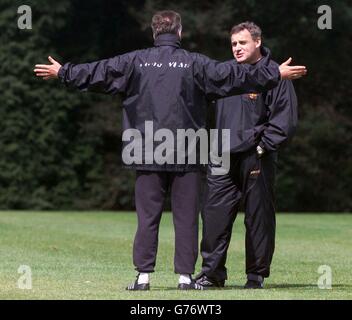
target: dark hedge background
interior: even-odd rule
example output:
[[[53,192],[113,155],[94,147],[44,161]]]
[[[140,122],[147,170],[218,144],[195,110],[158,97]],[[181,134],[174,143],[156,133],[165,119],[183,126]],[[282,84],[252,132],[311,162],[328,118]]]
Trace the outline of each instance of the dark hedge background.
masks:
[[[32,67],[37,63],[46,63],[49,54],[61,62],[87,62],[101,59],[153,45],[149,24],[153,12],[160,9],[173,9],[181,13],[183,20],[183,47],[189,50],[198,51],[220,60],[232,59],[228,36],[231,25],[251,19],[263,28],[264,44],[270,48],[276,61],[281,62],[292,56],[295,64],[305,64],[309,70],[309,76],[295,83],[299,101],[300,119],[297,133],[291,144],[280,152],[279,171],[277,182],[277,204],[280,211],[352,211],[352,130],[352,88],[350,60],[352,49],[352,7],[349,0],[330,1],[296,0],[265,1],[247,0],[178,1],[173,4],[169,1],[55,0],[18,1],[0,0],[0,117],[1,121],[0,140],[0,209],[133,209],[133,192],[134,172],[121,169],[121,157],[120,98],[68,91],[56,81],[46,82],[36,79]],[[318,7],[324,4],[331,5],[333,17],[333,30],[321,30],[317,28]],[[23,4],[30,5],[33,12],[33,30],[19,30],[17,8]]]

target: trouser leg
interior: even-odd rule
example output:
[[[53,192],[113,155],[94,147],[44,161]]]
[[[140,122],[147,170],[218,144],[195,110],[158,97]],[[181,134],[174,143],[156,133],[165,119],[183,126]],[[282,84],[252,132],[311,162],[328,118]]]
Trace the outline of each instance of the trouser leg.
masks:
[[[241,193],[236,185],[236,177],[233,172],[236,172],[237,164],[233,163],[230,172],[224,175],[212,175],[210,166],[208,167],[207,180],[207,184],[205,194],[205,203],[202,211],[203,231],[201,245],[201,254],[203,259],[202,264],[202,273],[211,278],[220,281],[227,279],[227,270],[225,266],[227,256],[227,252],[231,238],[233,224],[236,217],[241,197]]]
[[[270,273],[270,267],[274,251],[275,243],[275,212],[274,185],[276,165],[276,159],[277,155],[274,153],[264,155],[261,159],[257,159],[255,153],[243,163],[244,180],[246,189],[244,203],[245,207],[246,247],[246,271],[247,275],[259,275],[263,277],[268,277]]]
[[[158,245],[158,232],[165,196],[167,192],[167,175],[163,172],[141,171],[137,171],[135,187],[135,199],[138,221],[138,225],[134,241],[133,252],[133,262],[138,272],[153,272],[154,270]]]
[[[176,173],[172,174],[171,183],[171,204],[172,208],[175,233],[175,248],[174,265],[175,273],[184,274],[193,274],[198,254],[198,231],[200,187],[201,172],[188,172],[186,173]]]

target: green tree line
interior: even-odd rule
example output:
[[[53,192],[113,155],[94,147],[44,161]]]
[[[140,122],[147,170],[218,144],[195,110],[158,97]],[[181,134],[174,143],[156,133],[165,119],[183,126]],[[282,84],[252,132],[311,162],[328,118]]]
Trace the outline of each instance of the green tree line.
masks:
[[[319,2],[312,0],[282,1],[236,0],[190,1],[180,0],[176,2],[151,0],[114,1],[110,0],[30,0],[25,3],[32,8],[32,29],[19,30],[17,22],[20,15],[17,10],[23,1],[0,0],[0,86],[1,90],[0,101],[0,209],[133,209],[134,172],[121,168],[121,98],[68,90],[56,81],[44,82],[34,77],[33,68],[36,63],[46,63],[49,54],[61,62],[88,62],[151,46],[153,41],[149,25],[153,12],[162,9],[172,9],[181,13],[183,21],[183,35],[182,46],[188,50],[201,52],[219,60],[232,59],[228,32],[234,24],[248,20],[254,21],[262,28],[264,45],[270,48],[276,61],[281,62],[292,56],[295,63],[307,65],[309,76],[294,83],[299,101],[299,125],[293,141],[280,152],[277,185],[277,208],[286,211],[339,211],[350,212],[352,208],[352,114],[352,82],[349,65],[349,58],[352,45],[352,6],[348,0]],[[316,11],[322,3],[332,8],[332,30],[320,30],[317,25],[320,14]],[[209,107],[209,118],[214,117]]]

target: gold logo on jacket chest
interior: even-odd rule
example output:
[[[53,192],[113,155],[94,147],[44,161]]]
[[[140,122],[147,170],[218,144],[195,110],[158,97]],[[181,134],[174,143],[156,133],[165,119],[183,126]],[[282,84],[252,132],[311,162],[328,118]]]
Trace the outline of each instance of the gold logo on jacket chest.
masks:
[[[257,99],[259,95],[258,93],[249,93],[248,95],[249,99],[253,100],[257,100]]]

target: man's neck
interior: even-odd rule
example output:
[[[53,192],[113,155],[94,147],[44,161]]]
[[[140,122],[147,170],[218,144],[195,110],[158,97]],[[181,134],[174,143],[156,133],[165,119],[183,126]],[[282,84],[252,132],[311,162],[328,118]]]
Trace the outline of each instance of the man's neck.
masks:
[[[254,59],[249,59],[251,60],[245,63],[251,64],[254,64],[261,60],[263,57],[261,53],[260,52],[259,50],[258,54],[254,55],[256,56],[252,58]]]

